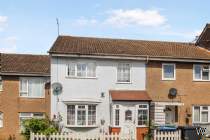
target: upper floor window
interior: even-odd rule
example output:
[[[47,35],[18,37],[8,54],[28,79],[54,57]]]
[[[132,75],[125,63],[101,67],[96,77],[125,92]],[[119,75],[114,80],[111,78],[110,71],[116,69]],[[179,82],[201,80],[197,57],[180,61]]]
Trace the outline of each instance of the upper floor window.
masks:
[[[194,106],[193,109],[193,123],[209,123],[210,121],[208,118],[209,118],[209,109],[208,108],[210,107],[206,106]]]
[[[71,63],[67,65],[67,76],[70,77],[76,77],[87,78],[96,77],[96,64],[94,63]]]
[[[0,128],[3,127],[3,114],[4,113],[0,112]]]
[[[96,105],[67,105],[67,125],[76,126],[95,126],[96,124]]]
[[[194,65],[194,70],[193,75],[194,73],[193,77],[195,81],[196,80],[206,81],[210,80],[209,71],[209,65]]]
[[[20,78],[20,96],[23,97],[41,98],[45,97],[44,96],[44,79],[40,78]]]
[[[169,64],[166,63],[162,64],[162,80],[175,80],[175,64]]]
[[[131,80],[130,75],[131,77],[130,72],[130,64],[126,63],[120,63],[119,65],[118,63],[117,74],[117,82],[121,83],[119,82],[126,83],[131,82]]]
[[[0,76],[0,91],[4,90],[3,89],[3,83],[2,76]]]

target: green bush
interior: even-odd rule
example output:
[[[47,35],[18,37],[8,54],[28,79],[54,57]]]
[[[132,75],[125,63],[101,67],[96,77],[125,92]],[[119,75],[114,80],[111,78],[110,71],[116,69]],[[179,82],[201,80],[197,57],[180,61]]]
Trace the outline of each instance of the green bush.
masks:
[[[28,119],[30,120],[25,120],[23,123],[23,125],[24,129],[22,133],[28,140],[30,137],[30,132],[37,133],[41,133],[48,136],[49,135],[53,133],[57,133],[58,131],[59,130],[55,127],[54,123],[47,119]]]

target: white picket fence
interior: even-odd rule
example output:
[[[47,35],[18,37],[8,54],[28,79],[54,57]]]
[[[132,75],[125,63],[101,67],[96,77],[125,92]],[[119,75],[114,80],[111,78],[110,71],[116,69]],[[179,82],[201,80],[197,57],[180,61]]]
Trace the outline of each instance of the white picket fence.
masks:
[[[30,140],[134,140],[131,136],[127,135],[117,134],[92,134],[90,135],[91,134],[77,133],[62,133],[62,134],[60,133],[54,134],[47,136],[46,136],[42,134],[37,134],[31,133],[30,136]]]
[[[164,131],[154,130],[154,140],[181,140],[181,130],[171,131]]]

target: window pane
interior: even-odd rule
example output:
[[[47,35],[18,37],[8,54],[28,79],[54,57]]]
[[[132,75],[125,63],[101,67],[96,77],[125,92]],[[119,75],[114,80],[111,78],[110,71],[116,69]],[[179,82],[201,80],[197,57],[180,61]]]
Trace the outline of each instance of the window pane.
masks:
[[[86,77],[86,71],[87,65],[85,64],[77,64],[77,76],[80,77]]]
[[[132,120],[132,111],[131,110],[127,110],[126,112],[125,110],[125,120],[127,121],[128,120]]]
[[[28,83],[27,79],[21,79],[20,82],[20,90],[21,94],[22,92],[27,93],[27,81]]]
[[[202,73],[202,80],[209,80],[209,66],[203,66]]]
[[[75,76],[76,69],[75,71],[76,68],[76,65],[73,63],[72,63],[68,65],[67,68],[67,76]]]
[[[168,78],[171,79],[169,78],[174,78],[174,65],[163,65],[164,71],[164,78]]]
[[[88,125],[96,125],[96,105],[88,105]]]
[[[95,63],[88,63],[87,72],[87,77],[96,77],[96,68]]]
[[[118,65],[117,74],[117,78],[118,82],[130,82],[130,65],[128,64],[120,64]]]
[[[200,81],[201,77],[201,66],[199,65],[195,65],[194,68],[194,77],[195,79],[199,79]]]
[[[86,111],[85,106],[80,106],[82,105],[78,106],[77,113],[77,125],[86,125]]]
[[[208,112],[204,111],[206,112],[203,111],[201,115],[201,122],[208,122]]]
[[[28,88],[29,88],[28,91],[29,89],[28,93],[29,95],[27,96],[34,97],[43,97],[44,95],[44,89],[43,85],[44,85],[41,79],[30,79],[28,85],[29,83]]]
[[[67,108],[67,124],[70,125],[75,125],[75,105],[68,105]]]
[[[200,122],[200,107],[194,107],[194,122]]]
[[[138,125],[146,125],[147,124],[148,116],[148,110],[138,110]]]
[[[118,126],[119,126],[119,116],[120,118],[119,114],[120,110],[118,109],[116,110],[115,111],[115,125]]]

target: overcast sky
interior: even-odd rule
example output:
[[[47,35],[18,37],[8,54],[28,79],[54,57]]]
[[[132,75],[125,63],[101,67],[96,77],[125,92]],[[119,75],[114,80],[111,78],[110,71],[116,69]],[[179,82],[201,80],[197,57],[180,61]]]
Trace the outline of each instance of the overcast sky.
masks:
[[[4,0],[0,0],[0,52],[46,54],[57,36],[57,29],[56,18],[59,18],[60,26],[60,35],[86,36],[116,38],[138,39],[145,40],[185,41],[189,42],[193,41],[196,35],[199,35],[206,23],[210,21],[210,1],[206,0],[173,0],[175,1],[169,0]]]

